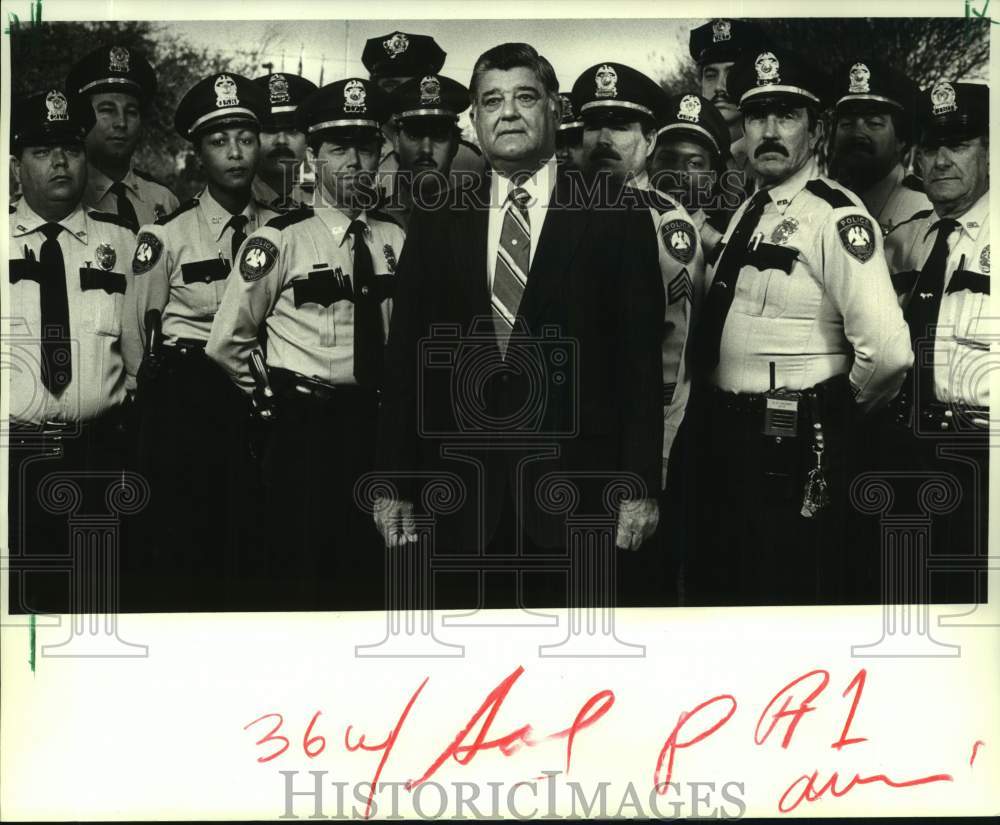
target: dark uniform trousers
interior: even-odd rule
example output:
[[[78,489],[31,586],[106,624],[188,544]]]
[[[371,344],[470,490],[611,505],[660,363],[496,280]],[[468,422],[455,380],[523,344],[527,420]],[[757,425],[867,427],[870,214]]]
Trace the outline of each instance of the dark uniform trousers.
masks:
[[[248,609],[251,598],[245,583],[259,553],[260,481],[249,452],[248,429],[250,411],[246,400],[220,368],[205,355],[203,341],[183,341],[161,347],[161,365],[154,375],[139,381],[141,416],[137,464],[150,483],[152,500],[142,533],[145,548],[140,599],[142,610]]]
[[[839,603],[847,599],[851,587],[848,547],[852,538],[847,483],[856,465],[853,437],[855,410],[845,375],[804,391],[799,403],[797,436],[778,439],[763,434],[765,396],[728,393],[709,387],[699,387],[693,396],[688,418],[697,430],[693,472],[696,483],[691,501],[693,534],[685,546],[686,605],[778,605]],[[808,472],[815,467],[812,406],[805,395],[816,392],[824,437],[823,472],[829,495],[829,505],[809,519],[800,515]]]
[[[352,385],[331,385],[272,366],[269,376],[277,397],[277,411],[262,452],[262,469],[269,552],[258,579],[259,603],[271,609],[298,610],[335,609],[380,609],[384,604],[384,547],[369,510],[356,501],[354,488],[359,478],[374,466],[378,403],[377,392]]]
[[[115,480],[130,467],[126,412],[119,406],[94,421],[65,424],[21,424],[11,421],[9,441],[8,511],[10,576],[10,613],[106,612],[118,609],[128,597],[130,581],[123,584],[119,574],[127,564],[125,558],[128,502],[135,493],[130,481],[120,494],[114,493]],[[73,554],[73,520],[85,531],[87,518],[115,524],[113,538],[104,537],[97,568],[81,568],[80,559]],[[119,494],[124,507],[116,513],[113,504]],[[91,577],[108,576],[100,583]]]

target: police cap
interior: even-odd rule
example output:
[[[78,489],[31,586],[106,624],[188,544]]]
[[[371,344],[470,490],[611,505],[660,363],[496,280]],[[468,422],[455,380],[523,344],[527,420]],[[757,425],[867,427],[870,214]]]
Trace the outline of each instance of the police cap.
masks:
[[[460,113],[466,110],[470,104],[470,96],[468,88],[453,79],[437,74],[428,74],[421,77],[415,77],[405,82],[395,89],[390,97],[391,113],[401,120],[429,117],[442,117],[457,121]]]
[[[988,135],[989,115],[989,88],[986,84],[970,83],[952,83],[939,79],[931,88],[921,94],[918,110],[919,144],[933,146]]]
[[[272,131],[295,128],[295,116],[298,106],[318,88],[315,84],[299,75],[284,73],[274,73],[255,78],[252,82],[258,86],[264,94],[265,106],[264,115],[261,122],[261,128],[265,131]]]
[[[41,146],[65,143],[82,143],[95,122],[95,115],[88,97],[68,96],[61,89],[50,88],[15,100],[12,104],[10,145],[12,153],[16,154],[24,146]]]
[[[920,88],[903,73],[874,58],[863,56],[845,62],[834,73],[832,80],[835,105],[838,110],[845,106],[860,105],[883,108],[891,108],[908,113],[914,112]]]
[[[197,83],[182,98],[175,114],[175,129],[180,135],[193,141],[201,133],[209,129],[216,129],[228,125],[244,124],[259,127],[266,109],[265,97],[260,87],[245,77],[232,73],[225,72],[208,76]]]
[[[327,130],[347,128],[358,130],[371,130],[373,137],[390,116],[388,97],[372,81],[355,77],[336,81],[317,90],[300,105],[297,114],[297,128],[310,137]]]
[[[572,97],[572,93],[560,92],[559,97],[561,106],[560,121],[557,127],[557,131],[565,131],[573,129],[582,129],[583,122],[573,103]]]
[[[135,97],[141,102],[147,102],[156,95],[157,81],[155,70],[140,52],[120,45],[110,45],[101,47],[89,53],[72,67],[66,80],[66,90],[69,95],[117,92],[129,94]]]
[[[739,59],[730,71],[728,85],[730,93],[739,103],[741,110],[746,110],[764,102],[780,102],[795,106],[807,106],[821,108],[830,97],[830,82],[825,74],[794,53],[776,46],[759,51],[751,52]]]
[[[419,75],[439,73],[445,61],[446,54],[430,36],[395,31],[388,34],[367,39],[362,55],[362,62],[372,78],[385,77],[409,77]]]
[[[691,30],[689,36],[689,49],[692,59],[699,65],[712,63],[736,61],[748,51],[759,51],[768,45],[768,39],[758,25],[750,21],[734,19],[715,19]]]
[[[691,140],[708,147],[719,161],[724,161],[729,155],[729,129],[722,115],[709,100],[697,94],[690,93],[669,96],[666,117],[658,131],[658,141],[673,138]]]
[[[631,120],[645,120],[655,125],[661,121],[666,110],[667,94],[657,83],[644,74],[624,64],[606,61],[597,64],[584,71],[574,83],[571,94],[573,104],[585,123],[603,119],[608,116]]]

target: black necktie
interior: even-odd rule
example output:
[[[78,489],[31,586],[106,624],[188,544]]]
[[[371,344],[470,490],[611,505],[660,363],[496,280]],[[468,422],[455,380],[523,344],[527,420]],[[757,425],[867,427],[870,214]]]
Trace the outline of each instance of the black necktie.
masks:
[[[348,227],[348,234],[353,236],[354,249],[353,276],[355,294],[354,303],[354,375],[359,385],[374,389],[380,386],[382,374],[384,339],[379,296],[375,286],[374,269],[370,253],[364,239],[365,224],[355,219]]]
[[[695,366],[706,376],[718,365],[723,328],[734,297],[737,283],[751,237],[770,198],[768,190],[759,190],[751,198],[747,207],[727,242],[717,266],[711,288],[706,299],[695,342]]]
[[[231,217],[227,225],[232,228],[231,249],[230,265],[235,264],[239,250],[246,238],[245,227],[248,221],[248,217],[244,215],[240,214]]]
[[[917,352],[918,340],[930,337],[930,328],[937,323],[944,288],[945,272],[949,254],[948,239],[960,226],[958,221],[951,219],[941,219],[931,227],[937,230],[935,242],[912,291],[904,316],[909,326],[911,341],[916,357],[914,377],[918,382],[920,400],[922,404],[933,399],[933,362],[928,353],[923,357]]]
[[[46,238],[41,247],[39,260],[42,270],[39,293],[42,332],[41,353],[42,380],[45,387],[54,395],[60,395],[72,380],[72,363],[69,336],[70,332],[68,299],[64,257],[57,238],[63,227],[56,223],[46,223],[40,229]]]
[[[109,187],[109,191],[116,196],[118,216],[129,223],[134,232],[138,232],[139,226],[137,216],[133,206],[127,196],[126,187],[122,181],[116,181]]]

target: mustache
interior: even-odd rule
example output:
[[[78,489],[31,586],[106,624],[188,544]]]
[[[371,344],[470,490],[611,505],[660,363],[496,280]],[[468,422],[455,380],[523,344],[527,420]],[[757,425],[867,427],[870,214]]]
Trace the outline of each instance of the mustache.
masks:
[[[714,105],[718,102],[722,102],[733,103],[732,99],[727,92],[722,91],[718,91],[714,93],[711,101]]]
[[[601,147],[597,147],[591,152],[590,157],[593,160],[600,160],[607,159],[620,161],[622,158],[616,151],[609,147]]]
[[[788,153],[787,149],[777,142],[764,142],[755,150],[754,155],[755,158],[759,158],[762,154],[770,152],[781,154],[788,158]]]
[[[845,151],[862,151],[868,154],[874,154],[874,148],[870,141],[855,138],[844,142],[843,147]]]
[[[268,152],[268,158],[276,159],[285,157],[294,159],[295,155],[293,151],[286,147],[277,147]]]

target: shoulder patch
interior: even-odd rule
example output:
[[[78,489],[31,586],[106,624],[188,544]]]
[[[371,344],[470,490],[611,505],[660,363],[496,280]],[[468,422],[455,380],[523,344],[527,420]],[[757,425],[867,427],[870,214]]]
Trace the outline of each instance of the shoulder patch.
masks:
[[[278,248],[273,242],[264,237],[254,235],[246,242],[240,262],[240,272],[244,281],[251,282],[259,280],[273,268],[278,256]]]
[[[690,263],[695,253],[696,247],[695,230],[689,222],[681,219],[674,219],[661,224],[660,231],[664,246],[670,255],[682,264]]]
[[[870,219],[864,215],[856,214],[843,217],[837,221],[838,234],[845,250],[860,262],[865,263],[873,257],[875,250],[875,243],[874,228]]]
[[[147,272],[155,265],[162,253],[163,245],[157,236],[149,232],[141,231],[137,238],[137,244],[132,263],[132,273],[138,275]]]
[[[923,181],[915,175],[911,173],[906,175],[901,182],[902,186],[918,193],[924,193],[924,188]]]
[[[284,213],[273,218],[267,222],[266,226],[280,230],[284,229],[299,222],[306,220],[314,215],[314,210],[310,207],[303,207]]]
[[[836,208],[854,207],[855,205],[847,195],[843,192],[818,179],[813,179],[806,183],[805,188],[817,197],[827,202],[831,207]]]
[[[157,219],[156,222],[157,225],[165,225],[183,213],[196,207],[199,202],[197,198],[193,198],[181,204],[180,204],[178,208],[171,213]]]
[[[96,220],[117,225],[128,230],[130,233],[135,234],[136,230],[134,226],[126,220],[113,213],[94,211],[89,211],[88,216]]]

